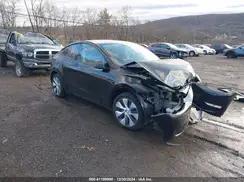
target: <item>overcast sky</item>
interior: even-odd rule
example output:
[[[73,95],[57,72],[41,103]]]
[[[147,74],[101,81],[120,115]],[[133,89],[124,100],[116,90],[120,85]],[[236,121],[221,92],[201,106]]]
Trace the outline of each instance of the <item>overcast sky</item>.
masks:
[[[100,9],[104,8],[108,8],[111,13],[115,13],[124,6],[128,6],[132,8],[133,12],[133,16],[142,20],[153,20],[174,17],[178,16],[193,15],[215,13],[235,13],[244,12],[244,0],[50,0],[52,1],[61,8],[66,7],[72,8],[73,7],[78,7],[81,9],[92,8],[96,8]],[[24,13],[24,10],[22,0],[20,0],[20,7]]]

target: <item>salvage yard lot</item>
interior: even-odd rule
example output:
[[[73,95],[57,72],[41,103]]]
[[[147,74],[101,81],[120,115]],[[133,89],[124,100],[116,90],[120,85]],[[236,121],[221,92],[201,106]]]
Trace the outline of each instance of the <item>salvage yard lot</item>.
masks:
[[[149,127],[139,132],[131,132],[120,128],[113,120],[111,113],[104,109],[82,100],[69,96],[66,100],[52,97],[48,74],[44,72],[33,73],[30,77],[20,79],[15,77],[11,64],[9,68],[0,68],[0,176],[29,176],[33,177],[46,176],[150,176],[214,176],[218,177],[227,176],[244,176],[244,103],[238,102],[233,103],[222,119],[218,119],[206,115],[206,119],[198,125],[190,126],[183,135],[174,140],[180,146],[169,146],[163,143],[160,133]],[[204,82],[220,87],[231,87],[244,91],[244,59],[227,59],[221,56],[204,56],[196,58],[187,58]]]

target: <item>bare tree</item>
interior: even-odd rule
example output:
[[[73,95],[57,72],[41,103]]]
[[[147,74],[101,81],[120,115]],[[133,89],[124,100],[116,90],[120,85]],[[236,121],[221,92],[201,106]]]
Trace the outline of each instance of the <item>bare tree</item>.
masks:
[[[108,11],[106,8],[102,10],[101,10],[98,15],[97,25],[98,25],[101,30],[100,32],[101,34],[101,38],[106,38],[107,40],[108,36],[109,34],[110,36],[111,22],[112,16]]]
[[[96,33],[96,29],[97,15],[97,11],[95,9],[91,9],[90,8],[86,9],[83,13],[84,21],[83,29],[84,27],[85,33],[84,37],[87,39],[91,39],[92,37],[94,38]]]
[[[6,29],[16,27],[16,16],[17,18],[16,11],[16,6],[17,0],[1,0],[0,3],[0,14],[2,22],[3,29],[4,28]]]

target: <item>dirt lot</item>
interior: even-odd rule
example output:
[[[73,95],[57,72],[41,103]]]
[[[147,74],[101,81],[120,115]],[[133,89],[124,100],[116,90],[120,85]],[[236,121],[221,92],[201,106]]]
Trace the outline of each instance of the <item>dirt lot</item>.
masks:
[[[244,176],[244,103],[234,102],[223,118],[219,119],[205,115],[204,121],[194,126],[190,126],[185,133],[173,141],[181,145],[177,146],[169,146],[163,143],[160,133],[149,127],[139,132],[132,132],[122,129],[114,122],[110,113],[104,109],[82,100],[70,96],[66,100],[54,98],[51,93],[48,73],[34,73],[30,77],[19,79],[15,77],[11,64],[8,68],[0,68],[0,176],[32,176],[36,177],[59,176],[154,176],[208,176],[212,177],[235,176]],[[220,56],[207,56],[188,59],[204,81],[217,86],[233,87],[240,90],[244,90],[244,59],[228,60]]]

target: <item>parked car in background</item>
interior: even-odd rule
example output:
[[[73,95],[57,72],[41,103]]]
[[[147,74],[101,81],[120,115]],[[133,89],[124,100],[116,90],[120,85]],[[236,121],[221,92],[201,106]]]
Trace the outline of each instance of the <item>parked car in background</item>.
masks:
[[[200,51],[199,53],[199,49],[196,48],[188,44],[174,44],[179,48],[187,50],[188,53],[190,57],[198,56],[202,53],[204,52]]]
[[[231,58],[244,57],[244,44],[240,46],[235,48],[226,50],[227,51],[223,54],[228,58]]]
[[[216,53],[217,52],[213,49],[205,45],[197,44],[196,44],[192,46],[202,49],[202,51],[203,51],[205,55],[215,55]]]
[[[231,94],[212,89],[200,83],[197,75],[189,63],[180,59],[176,60],[161,60],[146,48],[140,45],[130,42],[110,40],[91,40],[74,43],[69,45],[57,54],[54,58],[50,77],[53,94],[58,97],[63,97],[67,94],[73,94],[87,100],[102,106],[112,111],[116,122],[123,127],[132,130],[137,130],[152,122],[158,122],[164,131],[164,136],[166,140],[179,135],[183,132],[189,121],[189,113],[192,105],[215,116],[222,116],[233,99],[233,95]]]
[[[149,50],[150,50],[159,57],[162,58],[173,58],[171,59],[179,58],[183,59],[187,57],[188,55],[188,54],[187,50],[179,48],[176,46],[170,43],[166,43],[160,42],[158,43],[153,43],[149,45]]]
[[[233,47],[227,44],[214,44],[210,47],[213,48],[216,52],[216,54],[222,54],[226,51],[225,50],[229,49],[233,49]]]
[[[28,74],[30,72],[28,71],[44,69],[46,70],[50,69],[52,57],[62,49],[62,46],[52,39],[40,33],[28,32],[26,34],[22,34],[17,32],[10,32],[6,41],[0,50],[0,63],[1,67],[7,66],[7,60],[15,62],[15,72],[18,77],[22,77]]]
[[[150,47],[146,44],[139,44],[142,46],[146,48],[148,48]]]

